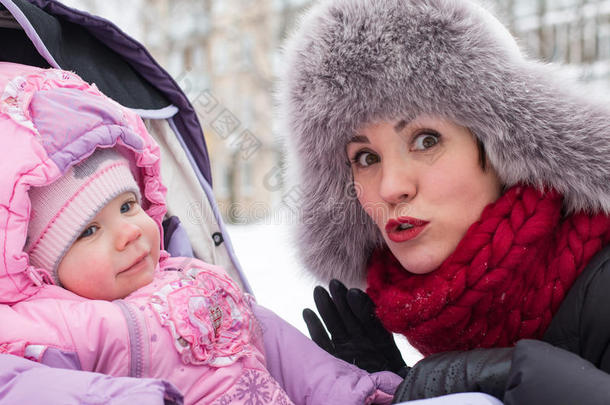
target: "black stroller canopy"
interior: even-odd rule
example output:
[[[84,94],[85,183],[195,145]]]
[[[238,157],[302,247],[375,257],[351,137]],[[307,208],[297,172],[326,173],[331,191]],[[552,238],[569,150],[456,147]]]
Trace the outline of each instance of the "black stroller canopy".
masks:
[[[53,57],[62,69],[75,71],[86,81],[95,83],[101,91],[126,107],[138,109],[155,110],[165,108],[171,104],[166,97],[144,79],[121,57],[93,36],[82,26],[53,16],[24,0],[13,0],[34,28]],[[23,30],[19,29],[2,28],[1,35],[8,40],[0,49],[0,58],[5,61],[32,65],[42,67],[51,67],[47,61],[41,56]]]

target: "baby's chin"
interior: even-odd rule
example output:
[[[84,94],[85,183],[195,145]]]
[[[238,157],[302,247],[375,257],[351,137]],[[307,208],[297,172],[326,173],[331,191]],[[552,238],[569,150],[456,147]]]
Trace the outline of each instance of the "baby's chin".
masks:
[[[154,267],[152,270],[148,271],[142,275],[134,285],[134,287],[131,292],[135,291],[153,282],[154,278],[154,269],[155,271]]]
[[[151,271],[147,271],[140,274],[138,278],[134,280],[130,280],[130,282],[127,287],[124,284],[122,289],[116,293],[117,296],[113,299],[122,299],[130,295],[140,289],[152,283],[154,279],[154,269]]]

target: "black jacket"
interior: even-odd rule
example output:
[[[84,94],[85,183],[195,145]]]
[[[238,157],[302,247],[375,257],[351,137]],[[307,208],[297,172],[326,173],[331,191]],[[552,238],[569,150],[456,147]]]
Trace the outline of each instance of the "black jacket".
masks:
[[[610,404],[610,244],[591,260],[571,288],[551,322],[542,341],[524,340],[517,343],[514,348],[480,349],[464,352],[449,352],[430,356],[417,363],[410,371],[396,393],[394,402],[438,396],[458,392],[476,391],[485,392],[501,399],[508,405],[537,405],[552,404],[605,405]]]

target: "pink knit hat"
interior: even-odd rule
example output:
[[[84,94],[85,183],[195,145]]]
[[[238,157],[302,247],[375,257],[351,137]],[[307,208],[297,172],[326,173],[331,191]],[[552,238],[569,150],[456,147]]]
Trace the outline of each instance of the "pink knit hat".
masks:
[[[114,149],[98,149],[90,157],[69,169],[67,173],[52,184],[42,187],[32,187],[29,191],[31,210],[28,228],[28,238],[24,249],[29,255],[30,263],[37,267],[49,270],[55,283],[60,285],[56,270],[63,257],[87,225],[107,203],[122,193],[132,191],[140,202],[140,191],[130,169],[129,161]]]

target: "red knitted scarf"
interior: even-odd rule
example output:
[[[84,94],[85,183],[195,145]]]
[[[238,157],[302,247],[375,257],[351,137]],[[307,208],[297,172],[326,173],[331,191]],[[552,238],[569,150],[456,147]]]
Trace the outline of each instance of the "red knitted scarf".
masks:
[[[451,256],[446,259],[436,271],[423,275],[415,275],[405,270],[387,248],[374,251],[369,263],[367,291],[377,306],[377,313],[386,328],[406,336],[411,344],[425,355],[450,350],[464,350],[479,347],[497,347],[510,346],[520,339],[541,337],[570,287],[594,254],[610,241],[610,217],[602,214],[593,216],[582,213],[561,217],[562,197],[556,192],[540,193],[533,188],[516,186],[507,191],[498,201],[485,208],[479,221],[472,225]]]

